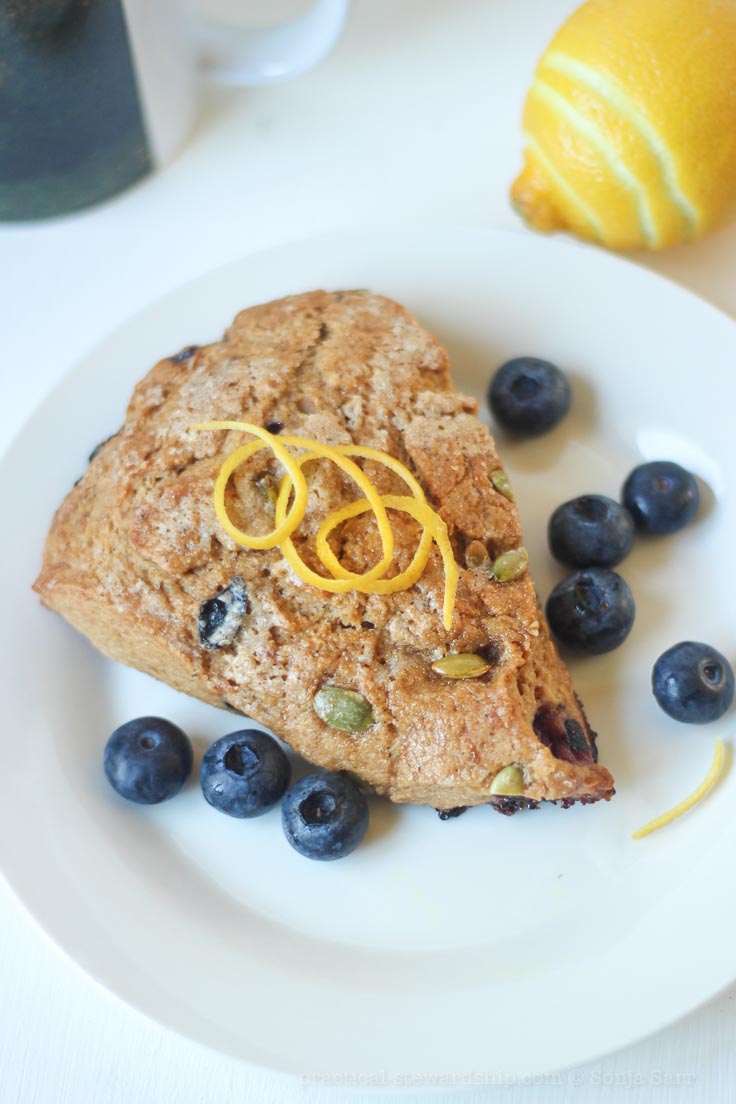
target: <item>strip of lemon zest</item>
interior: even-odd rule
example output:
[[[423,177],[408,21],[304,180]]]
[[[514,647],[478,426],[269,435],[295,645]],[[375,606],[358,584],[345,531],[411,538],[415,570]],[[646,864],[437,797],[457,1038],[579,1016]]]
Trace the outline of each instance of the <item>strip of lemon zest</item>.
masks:
[[[252,549],[266,549],[278,546],[297,576],[306,582],[330,593],[343,593],[353,590],[363,593],[391,594],[416,584],[426,567],[433,541],[437,544],[443,561],[445,584],[443,622],[445,629],[450,630],[459,574],[445,523],[429,505],[420,484],[402,463],[384,452],[364,446],[330,446],[305,438],[276,435],[252,423],[228,420],[197,423],[193,430],[229,430],[249,433],[258,439],[234,450],[223,462],[215,482],[214,501],[216,514],[223,528],[237,543]],[[267,535],[243,533],[230,519],[225,501],[226,487],[235,470],[257,452],[268,446],[285,469],[276,500],[274,529]],[[305,463],[328,458],[355,481],[366,497],[333,512],[320,526],[316,540],[316,551],[321,563],[334,577],[328,579],[311,570],[300,557],[291,537],[304,517],[307,508],[308,490],[302,468]],[[370,511],[374,514],[382,545],[382,559],[365,573],[350,572],[341,565],[327,542],[330,534],[341,522]],[[394,539],[386,508],[403,511],[416,519],[423,528],[419,544],[409,567],[389,580],[383,577],[393,557]],[[378,462],[401,477],[414,496],[381,495],[366,474],[351,460],[353,456]],[[286,447],[305,449],[301,455],[293,456]],[[294,498],[290,508],[288,504],[293,493]]]
[[[390,455],[366,446],[340,446],[338,450],[348,455],[353,455],[368,459],[374,459],[399,475],[408,485],[417,501],[427,506],[422,517],[412,508],[405,506],[399,508],[411,513],[423,526],[422,543],[413,563],[408,571],[412,571],[427,532],[431,532],[442,556],[445,575],[445,592],[443,604],[443,623],[446,630],[450,630],[457,588],[459,573],[445,523],[437,513],[429,507],[420,484],[402,463]],[[426,557],[424,557],[417,580],[423,571],[426,564]],[[383,501],[388,505],[387,499],[393,496],[382,496]],[[325,559],[321,557],[323,564],[327,566]],[[413,585],[414,579],[406,586]],[[320,529],[325,530],[326,523]]]
[[[332,574],[334,579],[354,580],[359,584],[366,579],[368,575],[349,571],[342,566],[328,543],[329,534],[341,523],[370,510],[370,504],[363,498],[331,513],[321,525],[316,535],[315,544],[318,557],[322,563]],[[390,580],[380,580],[383,586],[377,593],[390,593],[412,586],[421,575],[426,564],[433,538],[431,530],[425,524],[421,538],[410,567]],[[417,504],[415,499],[404,496],[382,495],[383,506],[410,513],[419,521],[414,506],[420,508],[422,504]],[[391,590],[385,589],[391,583]]]
[[[306,463],[327,458],[333,460],[343,471],[352,476],[362,489],[368,488],[368,506],[375,514],[383,549],[382,559],[372,568],[361,574],[347,572],[338,562],[331,549],[325,544],[329,555],[338,567],[340,574],[336,575],[335,570],[326,563],[317,544],[317,554],[322,563],[335,577],[367,580],[380,579],[385,573],[393,557],[394,543],[393,531],[386,515],[382,497],[362,470],[344,455],[340,450],[325,446],[323,451],[312,450],[295,458],[300,468]],[[275,506],[275,520],[281,524],[286,516],[285,510],[292,488],[290,477],[287,472],[281,483]],[[325,578],[310,571],[304,564],[304,572],[318,579]],[[294,548],[294,556],[300,558]]]
[[[192,426],[192,430],[232,430],[249,432],[263,443],[252,442],[236,450],[227,457],[220,469],[215,484],[214,492],[215,508],[219,521],[229,536],[238,543],[255,550],[269,549],[278,545],[298,527],[306,512],[308,493],[306,480],[300,467],[276,436],[258,426],[237,421],[213,421],[198,423]],[[245,533],[231,522],[224,503],[226,487],[233,472],[258,449],[269,446],[291,477],[295,491],[295,500],[289,513],[282,523],[268,534],[258,535]]]
[[[670,810],[650,821],[633,833],[632,839],[640,839],[665,826],[691,808],[705,796],[715,782],[722,767],[724,752],[723,741],[717,737],[713,758],[710,766],[706,775],[698,787],[686,798]]]
[[[405,496],[387,495],[381,496],[385,506],[408,513],[422,525],[423,531],[419,546],[409,567],[394,578],[375,581],[369,586],[362,586],[361,576],[349,575],[354,589],[364,593],[390,594],[414,585],[422,575],[427,562],[432,541],[438,545],[443,561],[445,576],[445,593],[443,603],[443,622],[445,629],[450,630],[456,594],[459,572],[445,524],[426,502]],[[328,534],[343,521],[368,511],[370,507],[366,500],[359,500],[336,511],[323,522],[318,532],[316,544],[319,557],[324,566],[331,570],[334,563],[337,567],[341,566],[327,543]]]
[[[316,537],[316,548],[319,559],[335,578],[351,579],[368,579],[370,573],[360,573],[350,572],[341,565],[328,543],[328,535],[341,521],[346,520],[366,511],[370,506],[361,506],[356,510],[355,503],[341,510],[335,511],[321,525]],[[419,503],[426,503],[424,492],[417,481],[402,463],[389,455],[369,447],[349,445],[336,447],[336,451],[346,456],[356,456],[377,461],[396,473],[407,485]],[[418,577],[422,573],[429,551],[430,537],[425,554],[424,545],[425,528],[422,539],[414,561],[421,554],[423,558]],[[386,499],[390,496],[381,496],[384,505],[388,505]],[[313,453],[303,459],[310,459],[316,455]],[[414,579],[407,586],[413,585]]]
[[[355,456],[365,459],[372,459],[393,471],[407,484],[415,498],[422,503],[426,501],[423,489],[411,472],[398,460],[385,452],[366,446],[349,445],[347,446],[336,446],[335,450],[346,456]]]
[[[240,544],[253,549],[264,549],[281,545],[299,525],[305,514],[307,505],[307,484],[301,469],[306,460],[323,458],[330,459],[356,482],[369,501],[376,517],[383,548],[382,560],[367,573],[368,577],[380,577],[391,563],[394,547],[393,533],[377,490],[358,465],[332,447],[296,437],[275,436],[259,426],[243,422],[211,422],[197,424],[193,429],[235,429],[252,434],[260,438],[235,450],[223,463],[215,483],[215,507],[218,518],[229,535]],[[288,487],[296,486],[296,497],[289,514],[280,514],[277,525],[271,533],[261,536],[245,533],[237,528],[230,519],[225,504],[225,491],[230,477],[237,468],[258,451],[269,446],[287,470]],[[311,453],[294,457],[285,449],[284,445],[303,448],[311,447]],[[284,462],[283,457],[288,458],[289,464]],[[303,484],[304,494],[300,493]]]

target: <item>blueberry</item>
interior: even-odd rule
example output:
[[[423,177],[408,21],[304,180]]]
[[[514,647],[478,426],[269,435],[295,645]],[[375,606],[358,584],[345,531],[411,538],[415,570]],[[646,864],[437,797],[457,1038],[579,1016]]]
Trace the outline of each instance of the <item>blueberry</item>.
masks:
[[[311,859],[327,861],[342,858],[354,850],[363,838],[368,825],[369,813],[365,796],[355,783],[346,775],[329,772],[319,772],[302,777],[287,793],[282,804],[282,825],[288,842],[301,854]]]
[[[239,633],[250,607],[243,579],[239,576],[233,576],[226,587],[219,591],[211,598],[201,604],[198,615],[198,627],[199,641],[202,647],[213,650],[232,645]]]
[[[675,462],[667,461],[653,461],[638,466],[630,473],[623,486],[622,501],[631,514],[638,529],[649,534],[669,534],[681,529],[692,520],[699,506],[699,490],[694,476]]]
[[[675,645],[663,653],[655,663],[652,674],[652,689],[657,702],[668,715],[680,722],[696,724],[708,723],[721,717],[731,705],[734,695],[734,676],[732,668],[724,656],[714,648],[704,643],[685,641]]]
[[[605,496],[589,494],[577,497],[557,507],[550,519],[548,527],[548,543],[553,556],[562,563],[577,567],[596,566],[608,567],[616,565],[626,557],[632,548],[635,534],[634,522],[628,511],[615,501]]]
[[[200,771],[200,783],[204,796],[210,805],[228,815],[240,818],[250,818],[264,814],[279,801],[288,786],[291,770],[288,758],[275,739],[263,731],[250,729],[235,732],[220,738],[205,752]]]
[[[571,390],[569,382],[561,370],[549,361],[531,357],[518,357],[503,364],[492,378],[488,393],[489,405],[497,421],[505,428],[519,435],[528,436],[541,434],[551,429],[567,414],[571,403]]]
[[[154,804],[175,796],[182,788],[192,769],[193,756],[191,742],[181,729],[167,720],[157,717],[143,717],[129,721],[116,729],[109,738],[104,751],[104,771],[109,782],[122,797],[141,804]]]
[[[619,646],[629,634],[633,624],[635,613],[634,599],[625,580],[615,572],[604,568],[593,567],[570,574],[554,587],[547,601],[546,614],[552,630],[563,643],[593,654],[602,654]]]

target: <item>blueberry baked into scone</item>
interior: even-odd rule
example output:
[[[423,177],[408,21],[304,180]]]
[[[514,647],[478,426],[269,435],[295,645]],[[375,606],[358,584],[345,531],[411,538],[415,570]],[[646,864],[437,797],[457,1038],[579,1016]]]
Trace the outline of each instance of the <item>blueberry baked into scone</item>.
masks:
[[[543,801],[590,803],[613,795],[613,779],[597,761],[595,739],[550,635],[528,572],[517,507],[490,433],[477,418],[477,401],[452,389],[448,357],[435,339],[400,305],[375,293],[314,291],[240,312],[220,343],[186,349],[159,362],[135,388],[122,429],[94,452],[85,474],[54,516],[35,589],[46,606],[60,613],[107,655],[218,707],[240,711],[270,729],[315,765],[351,772],[370,788],[396,802],[426,804],[445,811],[488,802],[504,813]],[[300,460],[310,507],[279,545],[246,548],[237,533],[268,534],[287,522],[300,494],[295,482],[284,490],[285,450]],[[325,460],[322,449],[353,458],[379,505],[353,505],[365,492],[342,466]],[[337,512],[326,541],[336,564],[332,575],[324,568],[324,519]],[[260,427],[260,439],[240,427],[202,428],[223,421]],[[375,566],[383,557],[391,561],[378,584]],[[391,548],[377,512],[390,519]],[[390,582],[400,577],[411,581],[392,590]]]

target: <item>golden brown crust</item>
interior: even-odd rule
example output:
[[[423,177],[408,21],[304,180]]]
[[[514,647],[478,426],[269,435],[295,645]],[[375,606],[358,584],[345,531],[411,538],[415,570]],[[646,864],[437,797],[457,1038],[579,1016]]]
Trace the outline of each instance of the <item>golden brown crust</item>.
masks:
[[[517,508],[493,487],[490,474],[501,465],[492,438],[475,416],[477,403],[451,388],[448,357],[435,340],[397,303],[369,293],[317,291],[252,308],[239,314],[222,342],[159,363],[136,387],[121,431],[102,447],[54,517],[35,588],[45,604],[63,615],[107,654],[215,705],[234,707],[264,724],[311,761],[331,769],[349,769],[391,800],[450,807],[488,802],[494,774],[511,762],[523,765],[527,798],[538,800],[610,797],[612,776],[594,762],[591,737],[566,671],[553,646],[528,573],[506,584],[464,566],[467,545],[483,542],[492,556],[522,543]],[[213,481],[225,456],[243,440],[235,432],[192,432],[191,424],[212,418],[284,423],[286,433],[337,443],[357,442],[390,452],[415,471],[448,525],[461,572],[452,630],[442,628],[443,571],[436,549],[418,585],[395,595],[327,594],[296,579],[278,550],[252,552],[235,545],[217,523],[212,500]],[[243,578],[249,609],[234,644],[216,649],[202,648],[197,625],[200,608],[235,577]],[[263,471],[279,472],[265,451],[248,462],[232,480],[227,502],[236,522],[248,530],[271,528],[271,506],[255,480]],[[309,543],[325,513],[356,498],[356,488],[332,466],[319,463],[310,469],[310,509],[297,544],[306,561],[317,568]],[[325,726],[313,710],[313,696],[326,683],[357,690],[371,702],[377,722],[362,733],[344,733]],[[345,566],[362,572],[381,556],[374,523],[365,515],[343,525],[335,545]],[[447,652],[485,650],[494,663],[482,679],[450,680],[432,671],[431,662]],[[419,528],[407,515],[393,514],[397,571],[409,564]],[[365,468],[384,493],[404,493],[403,485],[389,471],[368,462]]]

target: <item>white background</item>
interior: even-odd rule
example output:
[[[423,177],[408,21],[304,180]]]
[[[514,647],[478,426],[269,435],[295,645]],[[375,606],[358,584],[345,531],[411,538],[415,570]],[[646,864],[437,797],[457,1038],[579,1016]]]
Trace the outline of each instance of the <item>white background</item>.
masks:
[[[3,358],[0,448],[19,430],[51,384],[104,335],[161,293],[216,265],[265,246],[328,229],[370,222],[452,222],[518,227],[507,200],[508,184],[520,166],[519,115],[526,84],[547,39],[574,4],[557,0],[355,0],[348,28],[336,51],[319,69],[289,84],[260,90],[209,92],[191,140],[168,170],[99,208],[60,221],[0,228]],[[119,1102],[315,1102],[360,1099],[352,1090],[302,1084],[249,1069],[162,1030],[101,989],[51,945],[0,881],[0,1101],[22,1104],[115,1104]],[[576,1071],[551,1076],[542,1084],[503,1087],[504,1070],[484,1071],[500,1086],[479,1091],[482,1099],[530,1103],[571,1101],[731,1101],[736,1092],[736,986],[658,1036]],[[736,233],[736,226],[697,244],[641,260],[736,315]],[[733,939],[733,917],[714,916],[706,939]],[[673,948],[673,970],[689,968]],[[442,1100],[461,1099],[451,1088],[443,1089]],[[22,732],[2,734],[22,744]]]

